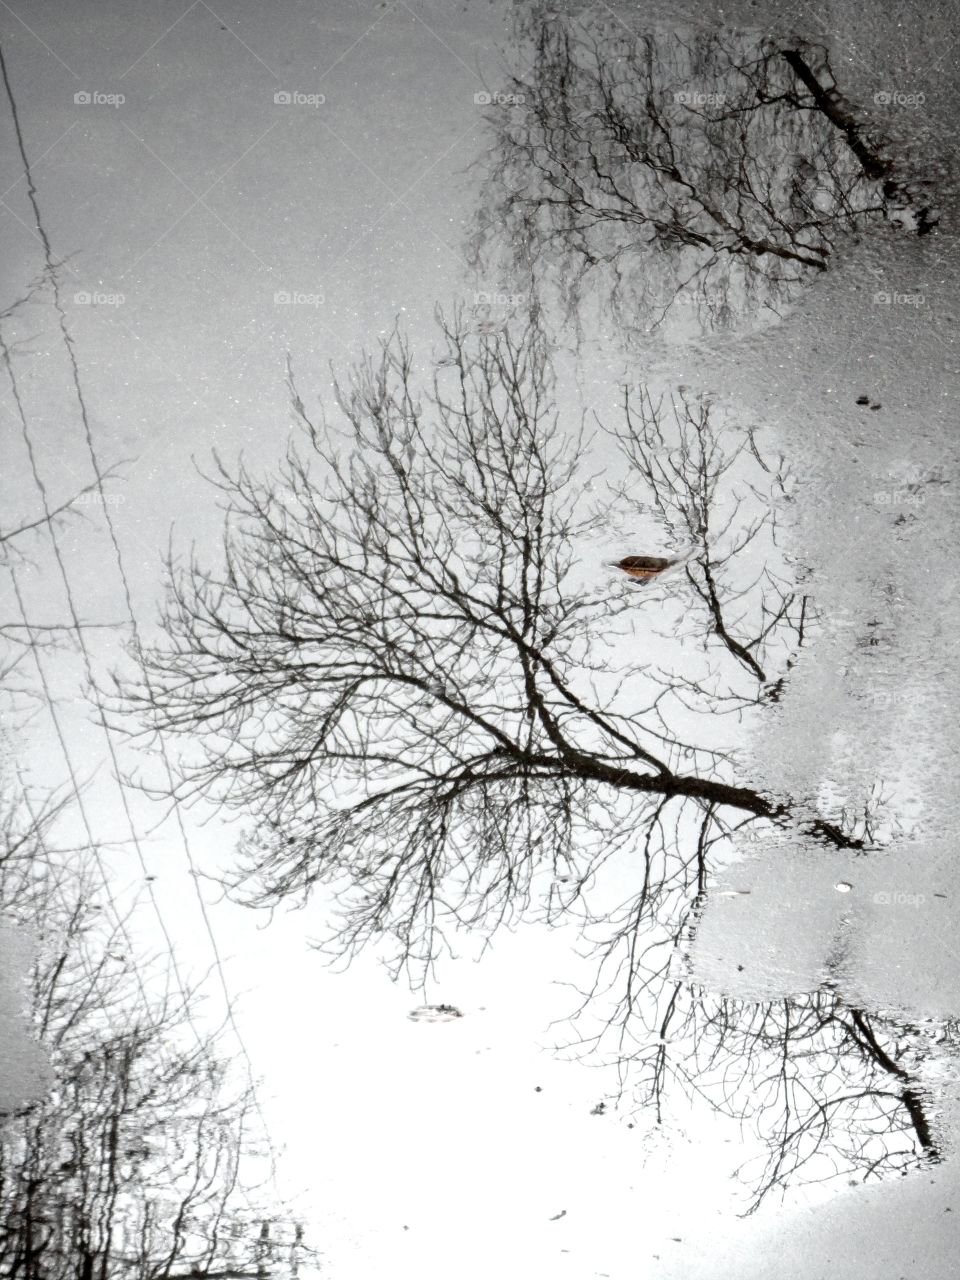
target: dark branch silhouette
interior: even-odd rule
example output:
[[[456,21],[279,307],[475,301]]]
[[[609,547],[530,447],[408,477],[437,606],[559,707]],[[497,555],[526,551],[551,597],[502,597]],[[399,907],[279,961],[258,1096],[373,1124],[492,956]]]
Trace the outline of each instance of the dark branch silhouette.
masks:
[[[320,884],[330,889],[342,913],[324,947],[339,960],[378,940],[393,946],[396,964],[419,976],[457,928],[487,934],[523,916],[578,923],[596,961],[596,984],[582,996],[591,1017],[613,1005],[601,1036],[583,1036],[584,1048],[612,1051],[641,1102],[660,1112],[668,1083],[694,1088],[711,1063],[725,1072],[724,1103],[740,1105],[769,1138],[772,1164],[755,1176],[758,1196],[814,1171],[810,1142],[849,1174],[869,1145],[875,1173],[936,1153],[936,1142],[921,1095],[877,1028],[873,1043],[832,993],[758,1008],[703,992],[677,969],[719,866],[745,832],[782,827],[810,847],[867,852],[874,844],[875,815],[819,812],[810,797],[769,795],[743,779],[736,746],[738,718],[776,701],[799,651],[821,624],[777,551],[778,513],[793,487],[784,464],[757,435],[722,430],[709,405],[685,394],[655,402],[644,388],[625,388],[620,420],[603,426],[620,447],[625,479],[598,510],[579,485],[587,443],[560,430],[543,336],[536,327],[471,334],[459,314],[441,322],[443,344],[427,377],[417,377],[412,352],[396,334],[337,387],[338,421],[314,420],[290,387],[303,430],[273,481],[219,464],[215,479],[227,508],[221,565],[171,562],[164,639],[139,653],[150,682],[120,678],[118,711],[133,708],[149,729],[190,736],[176,793],[184,801],[204,794],[253,819],[227,884],[252,906],[305,901]],[[658,527],[667,568],[641,586],[598,558],[585,576],[579,564],[614,518]],[[774,1057],[813,1109],[785,1127],[775,1119],[785,1094],[756,1091]],[[618,863],[637,887],[618,907],[596,892],[605,872]],[[804,1045],[817,1036],[837,1048],[834,1071],[816,1077]],[[833,1097],[838,1081],[858,1080],[860,1103]]]
[[[744,312],[778,312],[804,285],[822,274],[839,239],[878,219],[912,214],[920,234],[930,230],[938,218],[921,186],[903,178],[887,147],[838,90],[823,48],[816,46],[783,46],[750,33],[699,31],[636,35],[599,8],[587,16],[519,18],[518,56],[526,70],[511,81],[504,105],[490,112],[493,162],[481,161],[487,177],[474,244],[476,263],[489,276],[558,300],[581,334],[592,303],[610,309],[621,330],[648,330],[696,313],[706,329],[728,328]]]
[[[306,455],[292,446],[277,484],[220,466],[217,481],[229,508],[221,568],[172,565],[164,642],[140,652],[150,682],[122,682],[125,704],[163,732],[196,735],[202,751],[185,758],[179,796],[208,794],[256,819],[242,846],[244,868],[231,883],[264,906],[303,896],[322,883],[338,891],[344,916],[333,946],[340,955],[387,931],[396,938],[401,962],[428,964],[447,926],[494,927],[529,906],[544,875],[588,879],[619,842],[657,827],[666,811],[728,810],[776,824],[798,822],[809,838],[832,847],[862,849],[863,837],[843,830],[833,815],[802,813],[791,797],[773,797],[736,779],[728,747],[689,741],[671,723],[694,692],[709,711],[719,681],[732,708],[759,695],[736,687],[743,654],[774,654],[778,629],[796,630],[799,613],[792,596],[765,578],[740,640],[732,622],[717,623],[718,601],[733,592],[730,568],[756,532],[723,549],[708,526],[698,527],[696,559],[685,567],[707,607],[694,640],[713,665],[685,677],[681,652],[668,685],[650,662],[617,673],[602,656],[609,639],[657,623],[657,587],[646,586],[642,610],[631,582],[570,586],[583,541],[601,529],[607,514],[585,509],[577,478],[584,443],[569,442],[558,430],[543,339],[535,328],[478,337],[457,320],[441,323],[445,345],[424,388],[414,375],[412,354],[398,337],[337,390],[343,431],[304,420]],[[676,408],[690,435],[676,457],[679,468],[702,420],[691,405]]]
[[[35,1033],[51,1057],[53,1087],[38,1101],[0,1119],[0,1273],[29,1280],[106,1280],[118,1277],[176,1280],[180,1277],[250,1276],[265,1280],[291,1257],[292,1241],[277,1231],[265,1248],[258,1237],[261,1225],[284,1217],[266,1185],[262,1136],[258,1136],[250,1085],[237,1081],[230,1055],[217,1033],[197,1030],[193,993],[172,994],[169,982],[148,983],[157,995],[145,1004],[122,918],[110,925],[90,851],[57,846],[54,827],[64,808],[55,802],[37,807],[27,796],[3,802],[0,857],[0,912],[31,931],[40,943],[28,990]]]

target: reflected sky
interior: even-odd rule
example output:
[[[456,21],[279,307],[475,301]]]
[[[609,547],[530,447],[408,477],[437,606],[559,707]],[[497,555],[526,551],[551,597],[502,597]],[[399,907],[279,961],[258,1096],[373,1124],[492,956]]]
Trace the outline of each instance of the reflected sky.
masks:
[[[817,594],[823,547],[798,548],[808,478],[783,415],[761,421],[756,379],[738,400],[737,354],[798,316],[801,336],[820,323],[818,303],[859,245],[900,245],[925,269],[946,257],[940,189],[910,174],[891,102],[865,102],[845,46],[825,47],[819,29],[787,50],[764,31],[645,26],[609,9],[581,13],[472,3],[161,7],[148,19],[109,4],[81,22],[43,5],[0,24],[8,84],[3,205],[5,755],[9,793],[34,805],[54,788],[71,801],[24,846],[70,866],[73,850],[100,844],[83,932],[60,896],[56,914],[36,885],[21,922],[71,918],[71,962],[57,969],[53,929],[33,995],[69,1023],[71,1000],[95,970],[101,944],[119,1009],[198,982],[205,998],[189,1017],[211,1030],[224,1022],[225,999],[240,997],[223,1030],[228,1060],[262,1078],[257,1106],[280,1144],[285,1231],[302,1222],[334,1275],[405,1248],[395,1265],[439,1274],[481,1221],[486,1242],[469,1265],[509,1258],[625,1275],[625,1223],[642,1203],[651,1260],[683,1247],[692,1217],[682,1191],[695,1184],[710,1218],[777,1211],[848,1194],[852,1187],[932,1170],[950,1143],[940,1116],[953,1083],[956,1029],[948,1007],[874,999],[861,976],[879,921],[950,937],[949,889],[929,883],[909,802],[874,775],[895,757],[877,747],[845,793],[792,689],[830,646],[838,591]],[[948,504],[954,460],[942,449],[873,502],[871,531],[903,538]],[[237,579],[223,577],[223,511],[233,505],[235,564],[265,591],[249,631],[224,662],[198,666],[237,622]],[[873,278],[871,322],[927,323],[924,296],[944,315],[950,289]],[[276,772],[322,722],[303,786],[274,804],[242,786]],[[155,683],[163,752],[156,739],[129,740],[139,640]],[[857,726],[886,743],[899,705],[891,692],[894,663]],[[749,742],[768,744],[786,716],[797,752],[752,772]],[[292,1239],[205,1261],[293,1267]],[[210,690],[255,658],[239,685],[246,713],[221,717]],[[217,622],[190,630],[165,588],[164,553],[185,573],[185,616]],[[882,430],[892,398],[872,385],[846,397]],[[54,1216],[79,1163],[61,1152],[48,1176]],[[875,647],[882,622],[855,609],[850,648]],[[71,1104],[62,1089],[43,1115],[44,1133],[63,1136]],[[10,1127],[9,1152],[36,1149],[39,1130]],[[258,875],[226,894],[238,849]],[[331,973],[311,946],[318,939],[352,960]],[[411,791],[407,809],[371,803],[387,786]],[[9,1220],[22,1213],[23,1182],[2,1185]],[[202,672],[196,700],[178,703],[184,672]],[[331,943],[332,908],[348,902],[354,915]],[[264,1212],[246,1205],[236,1220],[249,1237]],[[179,638],[179,661],[159,659],[166,631]],[[130,1156],[127,1190],[154,1174]],[[20,862],[7,877],[15,919]],[[201,770],[178,786],[178,759]]]

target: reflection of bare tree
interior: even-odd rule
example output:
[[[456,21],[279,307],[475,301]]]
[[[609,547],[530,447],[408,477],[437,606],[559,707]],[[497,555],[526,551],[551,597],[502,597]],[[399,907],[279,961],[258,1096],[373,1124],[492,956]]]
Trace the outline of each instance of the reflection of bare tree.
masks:
[[[807,996],[757,1003],[717,996],[675,975],[655,989],[638,974],[624,985],[633,1003],[629,1011],[621,994],[615,1015],[601,1034],[574,1042],[580,1053],[607,1047],[612,1033],[622,1089],[637,1109],[651,1108],[659,1124],[668,1114],[676,1090],[740,1121],[745,1134],[759,1138],[767,1154],[745,1162],[738,1174],[749,1191],[748,1212],[755,1210],[768,1195],[803,1184],[876,1180],[941,1160],[939,1141],[930,1113],[932,1098],[918,1080],[923,1061],[940,1051],[919,1028],[846,1005],[828,986]],[[599,985],[586,997],[594,1001],[606,991]]]
[[[654,327],[683,304],[695,307],[708,328],[727,327],[742,309],[778,309],[804,283],[823,271],[839,236],[914,200],[907,183],[898,182],[881,145],[838,91],[822,48],[782,47],[753,35],[697,31],[635,36],[616,18],[595,10],[586,18],[551,17],[526,24],[529,69],[509,85],[516,102],[491,113],[494,155],[476,238],[478,261],[539,293],[548,285],[578,323],[589,284],[627,329]],[[930,229],[931,210],[921,209],[921,229]]]
[[[258,1213],[249,1171],[258,1144],[249,1087],[239,1083],[215,1036],[193,1028],[191,1002],[159,986],[147,1004],[121,927],[109,928],[89,856],[52,847],[55,807],[33,812],[23,799],[3,806],[5,844],[0,854],[0,909],[39,937],[39,955],[32,974],[31,1005],[38,1036],[52,1057],[55,1086],[41,1102],[5,1119],[0,1128],[0,1271],[29,1280],[92,1280],[96,1277],[149,1277],[161,1280],[214,1276],[266,1279],[291,1249],[278,1254],[279,1240],[261,1238],[261,1222],[270,1227],[274,1208],[265,1202]]]
[[[327,882],[342,892],[344,950],[389,930],[405,960],[426,961],[447,926],[495,924],[528,904],[543,874],[581,885],[640,830],[654,843],[677,817],[728,809],[744,818],[787,820],[793,805],[734,781],[730,748],[708,741],[717,720],[704,717],[702,743],[680,733],[673,724],[694,687],[685,673],[668,686],[652,662],[634,665],[625,680],[602,657],[610,638],[656,618],[656,588],[622,585],[571,586],[579,541],[607,518],[584,510],[577,476],[582,448],[558,435],[542,341],[535,330],[477,338],[455,322],[444,325],[445,348],[428,391],[418,387],[409,350],[396,340],[339,392],[347,438],[308,425],[314,464],[292,449],[283,470],[283,488],[223,470],[219,482],[232,504],[222,573],[195,563],[174,576],[167,618],[168,642],[143,652],[152,683],[128,689],[129,698],[154,725],[182,733],[202,729],[203,757],[188,764],[180,794],[203,788],[258,817],[245,849],[254,901],[274,903]],[[758,630],[737,643],[759,652],[772,644],[771,612],[791,626],[796,611],[788,596],[759,593]],[[825,815],[801,819],[814,838],[842,848],[861,845]],[[718,597],[726,595],[729,561],[699,550]],[[723,644],[711,644],[706,659],[730,664],[734,626],[728,622]],[[665,888],[649,844],[643,857],[654,902]],[[740,673],[704,671],[701,701]],[[689,569],[702,590],[707,579],[699,562]],[[703,611],[707,639],[716,636],[716,623]]]
[[[847,1006],[828,988],[805,997],[758,1005],[727,1001],[717,1002],[705,1017],[695,1052],[681,1066],[689,1084],[710,1097],[724,1096],[723,1108],[757,1129],[768,1147],[768,1157],[741,1171],[752,1188],[751,1212],[771,1193],[791,1185],[832,1180],[861,1181],[902,1173],[942,1158],[929,1114],[930,1099],[917,1081],[915,1060],[922,1038],[918,1029]],[[900,1064],[909,1054],[911,1070]]]
[[[346,958],[370,939],[393,941],[399,964],[427,966],[452,928],[489,929],[539,907],[550,921],[579,920],[596,949],[597,985],[584,995],[594,1012],[615,998],[605,1038],[644,1099],[659,1108],[668,1081],[694,1087],[709,1068],[759,1073],[779,1044],[813,1099],[818,1089],[797,1023],[819,1017],[827,998],[771,1006],[766,1014],[693,990],[674,962],[708,893],[722,846],[741,830],[796,820],[815,843],[859,850],[872,844],[871,815],[817,814],[804,797],[769,797],[736,775],[736,722],[744,710],[775,699],[815,617],[786,574],[774,570],[779,503],[789,502],[789,476],[758,438],[721,431],[709,407],[685,395],[663,402],[628,388],[614,434],[629,476],[612,500],[618,512],[653,514],[667,547],[688,552],[672,579],[639,586],[612,573],[585,586],[574,577],[583,542],[611,517],[585,507],[580,481],[583,446],[558,432],[543,338],[535,328],[471,335],[458,317],[442,323],[444,345],[426,387],[415,377],[412,353],[396,337],[337,390],[345,428],[315,424],[290,386],[309,447],[291,448],[275,483],[221,467],[216,480],[228,501],[224,567],[172,566],[165,641],[143,653],[151,684],[123,685],[126,698],[152,726],[194,736],[178,793],[205,791],[254,816],[235,883],[253,903],[271,905],[328,885],[343,912],[330,948]],[[783,1158],[766,1179],[772,1187],[807,1168],[812,1121],[782,1137]],[[842,1128],[867,1113],[827,1103],[830,1137],[839,1151],[862,1140]],[[823,1057],[844,1019],[844,1053],[855,1050],[853,1015],[835,1002],[832,1019],[823,1019]],[[625,902],[606,902],[605,870],[620,861],[637,887]],[[872,1079],[886,1073],[902,1119],[908,1088],[875,1052]],[[616,635],[642,657],[619,669],[607,655]],[[678,591],[684,600],[680,620],[663,621]],[[772,1125],[772,1102],[756,1123]]]
[[[688,631],[710,645],[723,647],[747,679],[709,689],[710,713],[740,708],[757,700],[757,680],[767,698],[777,700],[785,677],[773,681],[766,672],[791,667],[795,650],[802,645],[808,623],[808,601],[771,568],[777,537],[778,509],[789,501],[784,458],[764,460],[756,431],[718,431],[709,405],[682,392],[668,403],[662,398],[655,403],[646,389],[625,387],[621,425],[609,433],[618,441],[631,479],[620,495],[626,506],[652,512],[669,540],[692,548],[685,574],[702,609],[687,618]],[[691,699],[703,697],[697,681],[687,681]]]
[[[52,1087],[37,1087],[29,1078],[37,1043],[0,1044],[0,1070],[13,1076],[4,1096],[22,1103],[16,1111],[0,1113],[0,1274],[25,1280],[237,1280],[296,1274],[297,1263],[311,1256],[298,1226],[284,1223],[266,1183],[270,1168],[251,1082],[238,1077],[218,1030],[200,1030],[196,994],[182,986],[173,956],[166,974],[132,954],[127,924],[112,898],[110,878],[83,814],[88,841],[67,847],[56,835],[71,806],[59,795],[32,796],[14,763],[18,787],[9,786],[5,769],[18,755],[16,743],[0,762],[0,918],[25,928],[40,944],[24,995],[37,1040],[50,1059]],[[79,617],[58,538],[66,524],[106,500],[103,487],[118,471],[95,464],[96,480],[58,500],[44,483],[21,384],[11,355],[16,343],[0,333],[0,359],[9,387],[13,421],[34,483],[8,505],[0,533],[0,566],[10,593],[0,617],[0,692],[16,708],[21,694],[54,700],[37,650],[76,644],[86,656],[84,633],[96,626]],[[51,557],[60,571],[66,619],[49,610],[30,621],[19,571],[33,568],[32,555]],[[44,276],[0,316],[0,327],[26,308],[50,282],[57,290],[57,266],[49,260]],[[17,680],[25,657],[35,659],[41,689]],[[66,762],[78,807],[82,793],[68,756]]]
[[[768,1145],[768,1160],[742,1172],[752,1189],[751,1210],[773,1191],[801,1182],[885,1176],[940,1157],[928,1103],[915,1075],[919,1031],[847,1006],[835,993],[830,978],[812,995],[758,1005],[709,993],[676,968],[693,934],[716,867],[756,821],[707,807],[696,824],[650,827],[645,851],[659,866],[628,899],[584,923],[598,967],[574,1021],[608,1010],[599,1032],[579,1038],[580,1051],[609,1053],[619,1065],[621,1088],[662,1118],[669,1093],[677,1087],[744,1121]],[[683,394],[668,405],[628,387],[616,436],[635,482],[626,484],[620,497],[653,511],[668,537],[692,547],[685,573],[701,610],[687,613],[686,628],[721,658],[709,683],[671,671],[663,687],[683,690],[685,705],[706,716],[741,711],[759,698],[776,701],[808,631],[819,623],[805,598],[769,567],[777,536],[778,501],[789,503],[790,480],[782,459],[770,459],[752,432],[728,436],[716,428],[709,408]],[[874,844],[874,806],[861,815],[846,814],[841,825],[848,837]]]
[[[848,1007],[828,990],[766,1006],[724,1010],[723,1051],[727,1057],[726,1079],[738,1081],[737,1114],[756,1125],[767,1141],[769,1157],[750,1179],[757,1186],[751,1207],[756,1207],[767,1194],[791,1184],[841,1178],[860,1181],[906,1171],[941,1158],[928,1112],[931,1101],[899,1060],[917,1044],[918,1030]]]

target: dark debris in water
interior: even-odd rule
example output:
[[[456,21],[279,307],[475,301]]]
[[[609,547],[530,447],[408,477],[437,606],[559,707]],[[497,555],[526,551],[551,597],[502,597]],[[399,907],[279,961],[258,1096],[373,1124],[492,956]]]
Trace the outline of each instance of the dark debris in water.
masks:
[[[452,1005],[446,1004],[439,1004],[435,1005],[425,1005],[411,1010],[408,1016],[411,1020],[419,1022],[433,1022],[454,1020],[463,1016],[462,1012]]]

